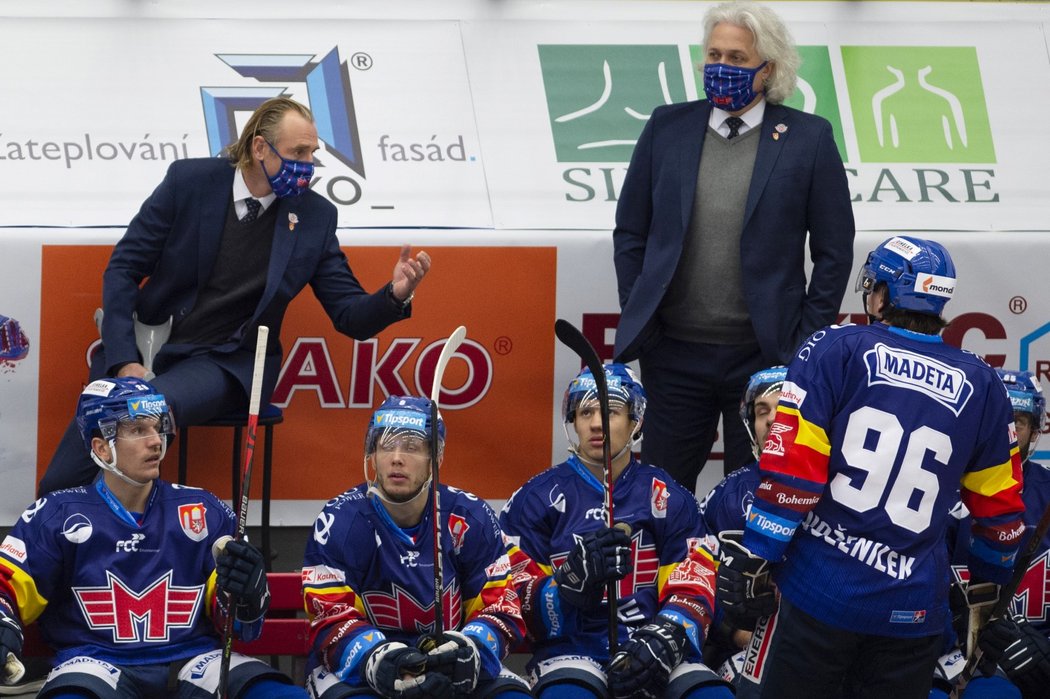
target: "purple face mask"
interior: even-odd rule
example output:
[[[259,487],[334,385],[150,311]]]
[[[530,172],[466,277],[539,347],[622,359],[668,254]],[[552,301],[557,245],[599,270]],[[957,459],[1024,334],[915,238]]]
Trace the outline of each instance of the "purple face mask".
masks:
[[[267,144],[282,163],[281,168],[271,176],[266,170],[265,164],[260,161],[264,173],[267,177],[273,191],[278,198],[293,197],[299,197],[307,190],[314,173],[314,163],[286,159],[280,155],[273,145],[267,141]]]
[[[722,64],[705,64],[704,69],[704,88],[706,96],[715,106],[728,112],[736,112],[743,109],[754,100],[757,94],[753,87],[756,74],[767,65],[768,61],[754,68],[747,68]]]

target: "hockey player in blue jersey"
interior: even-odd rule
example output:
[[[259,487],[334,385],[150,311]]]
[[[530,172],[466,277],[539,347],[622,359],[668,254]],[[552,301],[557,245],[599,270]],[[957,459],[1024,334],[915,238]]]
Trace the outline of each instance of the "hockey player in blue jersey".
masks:
[[[218,630],[224,627],[228,595],[234,596],[234,632],[248,641],[258,636],[269,599],[262,554],[248,543],[230,541],[215,562],[212,545],[235,532],[235,514],[221,501],[202,489],[174,485],[159,479],[160,465],[175,424],[164,398],[140,378],[116,378],[95,380],[81,392],[75,419],[85,445],[102,472],[92,485],[51,492],[28,507],[0,546],[0,656],[21,651],[23,625],[37,621],[45,641],[56,651],[56,663],[38,696],[54,699],[152,699],[159,697],[202,699],[216,696],[221,653]],[[234,653],[229,678],[230,698],[305,697],[305,692],[266,663]]]
[[[739,414],[750,440],[754,460],[733,471],[711,490],[700,504],[708,548],[716,552],[719,548],[718,537],[722,532],[742,532],[756,491],[760,483],[758,461],[769,436],[771,448],[779,448],[779,435],[770,435],[770,427],[773,422],[787,370],[785,366],[775,366],[758,371],[750,377],[740,403]],[[717,612],[704,657],[712,667],[718,667],[723,678],[734,678],[743,658],[726,659],[747,646],[751,638],[754,621],[734,623],[723,614]]]
[[[585,369],[569,385],[562,406],[571,457],[534,477],[514,493],[499,517],[511,547],[511,559],[534,654],[528,666],[534,692],[542,699],[564,698],[629,697],[712,699],[733,696],[723,681],[699,661],[711,616],[715,565],[710,553],[700,547],[702,527],[696,498],[661,469],[640,463],[630,454],[644,417],[645,397],[641,384],[623,363],[605,366],[609,397],[609,438],[612,457],[613,511],[618,527],[604,525],[603,432],[594,377]],[[618,653],[609,660],[609,610],[604,594],[609,582],[614,582],[618,600]],[[620,523],[629,524],[630,536],[620,528]]]
[[[718,584],[721,604],[760,588],[769,566],[780,597],[777,612],[756,626],[738,696],[817,699],[836,696],[848,676],[860,697],[927,698],[948,619],[947,519],[959,493],[976,521],[968,565],[975,582],[1003,584],[1009,579],[1022,530],[1021,471],[1009,400],[996,373],[977,356],[944,344],[939,335],[945,324],[941,315],[956,286],[956,270],[946,250],[936,242],[900,236],[888,239],[870,253],[857,281],[873,324],[866,326],[830,326],[815,333],[801,345],[790,365],[773,427],[782,439],[781,448],[764,450],[760,463],[762,477],[739,551],[720,566]]]
[[[978,674],[966,685],[963,699],[1002,699],[1009,697],[1040,698],[1046,696],[1050,685],[1050,615],[1050,535],[1044,533],[1015,592],[1010,612],[1005,618],[993,620],[979,642],[983,655]],[[1046,424],[1046,402],[1038,381],[1031,372],[996,370],[1006,387],[1012,405],[1024,485],[1022,496],[1025,506],[1024,520],[1026,528],[1021,540],[1022,549],[1027,547],[1042,515],[1050,504],[1050,469],[1029,458]],[[970,541],[972,521],[968,517],[961,522],[959,535],[952,538],[958,549]],[[965,582],[969,573],[963,564],[952,567],[957,580]],[[939,694],[936,689],[939,682],[935,679],[935,691],[930,697],[945,697],[952,688],[942,683]],[[966,632],[960,629],[961,642],[965,644]]]
[[[439,485],[444,634],[435,640],[435,534],[430,504],[432,471],[428,444],[432,436],[431,403],[425,398],[390,396],[373,414],[365,440],[365,482],[330,500],[319,515],[306,549],[302,574],[306,609],[312,624],[307,686],[313,698],[330,699],[352,696],[416,699],[458,697],[515,699],[529,696],[527,684],[501,665],[504,658],[525,632],[518,599],[512,584],[509,559],[495,513],[478,497],[454,487]],[[444,446],[445,427],[439,416],[437,426],[439,465]]]

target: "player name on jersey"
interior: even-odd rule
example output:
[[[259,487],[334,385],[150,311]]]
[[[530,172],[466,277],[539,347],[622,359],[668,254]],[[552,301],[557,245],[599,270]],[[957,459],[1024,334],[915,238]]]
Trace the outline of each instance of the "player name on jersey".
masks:
[[[801,523],[801,528],[813,536],[838,549],[844,553],[885,574],[892,578],[904,580],[911,576],[915,558],[901,554],[882,543],[863,537],[847,535],[841,527],[834,528],[811,511]]]

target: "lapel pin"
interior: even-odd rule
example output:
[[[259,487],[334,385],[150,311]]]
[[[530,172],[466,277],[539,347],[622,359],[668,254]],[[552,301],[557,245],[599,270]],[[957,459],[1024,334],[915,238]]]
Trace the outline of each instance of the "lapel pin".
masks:
[[[785,133],[788,129],[788,128],[785,124],[781,123],[778,123],[775,127],[776,132],[781,133]]]
[[[774,141],[779,140],[780,133],[774,132],[772,135],[772,137]]]
[[[299,220],[297,216],[293,211],[288,214],[288,227],[290,231],[294,231],[296,225],[298,224]]]

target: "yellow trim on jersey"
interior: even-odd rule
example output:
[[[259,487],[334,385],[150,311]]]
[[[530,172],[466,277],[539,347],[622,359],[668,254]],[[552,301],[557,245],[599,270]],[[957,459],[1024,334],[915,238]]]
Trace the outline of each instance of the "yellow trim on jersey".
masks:
[[[321,597],[340,596],[352,594],[354,598],[354,607],[361,615],[367,617],[367,613],[365,608],[363,599],[350,586],[342,585],[344,586],[319,588],[317,587],[303,587],[304,603],[310,596]],[[309,604],[307,610],[308,618],[312,621],[315,615],[309,611]]]
[[[213,606],[212,606],[211,602],[217,594],[217,571],[213,569],[206,582],[205,593],[205,598],[208,602],[205,611],[207,617],[212,617]]]
[[[824,429],[817,425],[808,421],[803,417],[798,409],[782,406],[778,406],[778,411],[797,417],[798,433],[794,443],[808,448],[824,456],[830,456],[831,450],[830,442]]]
[[[663,593],[664,588],[670,575],[678,565],[678,562],[673,563],[660,566],[658,571],[657,594],[658,600]]]
[[[20,616],[24,625],[28,625],[34,621],[42,614],[48,603],[47,599],[41,596],[33,579],[19,567],[12,564],[0,558],[0,564],[10,572],[8,581],[16,596]]]
[[[1013,477],[1013,455],[1018,452],[1016,446],[1011,451],[1011,459],[1001,464],[977,471],[966,473],[961,480],[962,487],[970,491],[985,496],[992,496],[1009,489],[1018,484]]]
[[[481,592],[466,603],[463,619],[472,619],[476,611],[481,610],[488,606],[483,598],[485,590],[492,588],[502,588],[505,592],[507,588],[513,588],[513,583],[512,577],[509,572],[504,578],[486,581]]]

